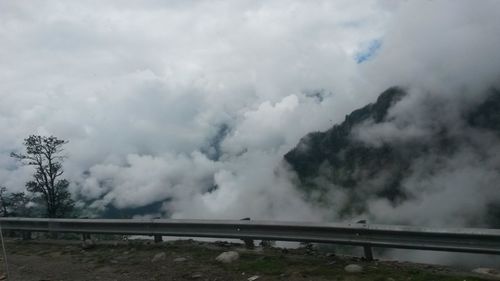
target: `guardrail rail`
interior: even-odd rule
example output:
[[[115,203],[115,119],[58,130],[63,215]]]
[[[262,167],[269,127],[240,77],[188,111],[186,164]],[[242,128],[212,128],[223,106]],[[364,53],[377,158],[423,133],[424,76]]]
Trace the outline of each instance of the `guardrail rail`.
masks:
[[[444,251],[491,254],[500,254],[500,229],[448,228],[433,228],[406,226],[380,225],[361,223],[321,223],[289,222],[235,220],[185,220],[163,219],[59,219],[37,218],[12,218],[0,218],[0,225],[3,230],[9,230],[25,232],[80,233],[85,235],[96,234],[141,235],[155,236],[155,241],[161,241],[161,236],[226,238],[287,241],[329,243],[342,244],[364,247],[366,260],[373,259],[371,248],[376,247]]]

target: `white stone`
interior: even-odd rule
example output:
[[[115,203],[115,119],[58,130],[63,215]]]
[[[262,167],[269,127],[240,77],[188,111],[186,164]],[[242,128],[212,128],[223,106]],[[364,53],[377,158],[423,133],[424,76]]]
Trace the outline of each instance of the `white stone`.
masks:
[[[96,245],[94,241],[90,239],[87,239],[82,242],[82,249],[86,250],[95,247],[95,245]]]
[[[344,268],[346,272],[353,273],[359,273],[363,271],[363,270],[362,266],[355,264],[350,264],[348,265]]]
[[[196,273],[192,275],[191,278],[196,279],[203,277],[204,276],[200,273]]]
[[[246,280],[250,281],[254,281],[260,278],[260,276],[256,275],[251,277],[250,277]]]
[[[500,277],[500,271],[496,270],[497,269],[487,268],[477,268],[473,270],[472,271],[472,272],[480,274],[483,274],[491,276]]]
[[[224,252],[220,254],[220,255],[216,257],[216,260],[223,263],[230,263],[239,259],[239,255],[238,252],[232,251],[227,251],[229,252]]]
[[[172,261],[177,262],[183,262],[187,261],[187,259],[182,257],[178,257],[180,258],[176,258]]]
[[[152,258],[151,262],[155,262],[163,260],[167,259],[166,258],[166,253],[164,252],[162,252],[157,254]]]

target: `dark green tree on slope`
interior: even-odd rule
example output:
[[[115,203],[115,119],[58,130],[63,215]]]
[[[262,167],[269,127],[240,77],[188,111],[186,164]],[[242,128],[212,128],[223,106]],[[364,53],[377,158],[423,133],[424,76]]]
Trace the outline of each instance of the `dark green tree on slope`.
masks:
[[[64,174],[62,163],[65,157],[61,154],[63,151],[63,145],[68,142],[53,136],[48,137],[35,135],[31,135],[23,141],[26,149],[26,153],[11,153],[11,157],[18,159],[24,165],[35,166],[35,172],[32,180],[26,183],[27,191],[37,194],[45,206],[47,217],[54,218],[64,217],[69,215],[73,209],[74,205],[74,201],[72,200],[68,191],[69,181],[60,177]]]
[[[26,196],[25,192],[21,192],[11,193],[7,194],[7,188],[3,186],[0,186],[0,217],[16,216],[19,217],[28,217],[32,216],[32,209],[29,205],[30,201],[30,198]]]

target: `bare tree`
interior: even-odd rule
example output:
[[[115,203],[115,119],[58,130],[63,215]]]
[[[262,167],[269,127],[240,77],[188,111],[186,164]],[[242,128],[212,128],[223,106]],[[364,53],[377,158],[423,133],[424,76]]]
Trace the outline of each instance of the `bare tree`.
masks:
[[[23,165],[35,166],[35,172],[33,176],[33,180],[26,183],[27,190],[32,193],[39,194],[46,207],[46,215],[52,218],[59,217],[63,217],[69,214],[72,210],[75,202],[72,200],[68,191],[69,181],[60,178],[64,172],[62,167],[62,163],[65,157],[61,154],[63,150],[62,146],[68,142],[53,136],[48,137],[36,135],[31,135],[23,141],[26,148],[26,153],[11,153],[11,157],[20,160]]]

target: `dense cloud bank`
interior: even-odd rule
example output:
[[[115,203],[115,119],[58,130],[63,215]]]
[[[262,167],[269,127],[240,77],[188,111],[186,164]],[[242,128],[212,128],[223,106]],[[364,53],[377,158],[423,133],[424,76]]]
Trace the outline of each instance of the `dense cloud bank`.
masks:
[[[111,205],[117,208],[136,207],[166,201],[154,214],[182,218],[240,218],[302,220],[336,220],[331,207],[311,205],[294,186],[296,175],[282,162],[282,156],[308,132],[327,129],[354,109],[373,101],[378,93],[392,85],[405,86],[415,92],[392,113],[404,112],[411,129],[397,136],[412,137],[426,133],[427,108],[420,106],[421,97],[428,95],[444,100],[451,110],[441,108],[435,118],[453,119],[457,107],[478,102],[486,89],[497,85],[500,71],[500,20],[496,14],[500,7],[498,1],[283,1],[152,1],[142,4],[132,1],[38,2],[8,1],[0,2],[0,61],[0,130],[0,183],[13,191],[22,190],[32,171],[17,166],[8,154],[22,149],[22,139],[30,134],[52,134],[70,141],[67,147],[66,176],[72,183],[71,190],[75,197],[99,211]],[[477,168],[464,173],[459,169],[430,180],[438,182],[490,181],[482,176],[482,169],[464,153],[465,162]],[[368,129],[359,135],[375,143],[400,128],[396,127]],[[372,209],[375,214],[394,216],[394,210],[383,202],[374,202]],[[409,218],[426,205],[414,205],[395,215]],[[342,196],[331,196],[333,204]],[[429,223],[424,218],[413,223]],[[358,64],[360,54],[367,58]],[[373,41],[381,46],[373,49]]]
[[[400,223],[410,222],[417,225],[452,226],[500,227],[499,207],[500,198],[497,187],[500,177],[500,131],[490,126],[499,122],[498,115],[500,92],[493,92],[494,102],[484,97],[486,104],[495,104],[494,109],[489,112],[484,107],[461,102],[461,98],[457,98],[453,101],[438,99],[420,92],[412,93],[391,109],[387,121],[379,124],[364,124],[358,128],[356,138],[369,146],[377,146],[383,144],[411,150],[426,149],[420,152],[408,152],[414,157],[401,184],[402,191],[408,198],[396,204],[384,199],[377,199],[368,203],[368,212],[375,220],[393,223]],[[483,115],[476,120],[492,118],[486,122],[474,122],[471,116],[475,116],[476,112]]]
[[[379,223],[429,225],[438,227],[449,226],[500,227],[500,198],[497,191],[497,184],[500,180],[500,114],[500,90],[491,90],[484,94],[481,103],[461,103],[458,97],[452,101],[417,91],[407,91],[392,87],[379,96],[376,102],[354,111],[341,123],[324,132],[311,133],[304,137],[296,147],[285,155],[287,162],[291,164],[299,176],[304,189],[335,198],[335,204],[330,204],[331,212],[343,219],[362,218]]]

